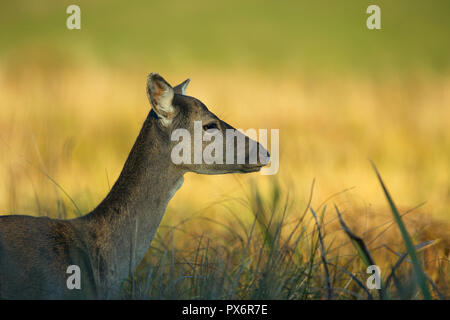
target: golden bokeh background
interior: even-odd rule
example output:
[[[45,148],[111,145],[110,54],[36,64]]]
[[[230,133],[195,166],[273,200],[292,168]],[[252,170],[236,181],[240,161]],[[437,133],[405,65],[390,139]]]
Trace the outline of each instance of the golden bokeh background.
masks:
[[[229,209],[216,203],[243,196],[251,179],[263,188],[277,179],[285,193],[289,192],[294,208],[303,208],[308,200],[312,181],[316,182],[312,204],[317,206],[334,194],[351,189],[331,199],[348,212],[366,216],[366,226],[388,207],[369,161],[375,162],[400,208],[407,209],[426,202],[415,215],[445,221],[450,220],[450,150],[449,1],[375,1],[381,8],[382,30],[367,30],[366,25],[368,1],[320,2],[284,1],[236,1],[216,2],[198,1],[17,1],[1,4],[0,17],[0,213],[10,213],[72,217],[77,214],[68,194],[83,213],[91,210],[102,200],[117,177],[150,108],[145,92],[145,79],[148,72],[159,72],[173,85],[191,77],[188,94],[200,99],[218,116],[238,128],[280,129],[280,169],[276,177],[251,175],[204,176],[188,173],[183,186],[170,203],[162,225],[171,224],[198,213],[217,218]],[[67,30],[65,9],[71,3],[81,7],[81,30]]]

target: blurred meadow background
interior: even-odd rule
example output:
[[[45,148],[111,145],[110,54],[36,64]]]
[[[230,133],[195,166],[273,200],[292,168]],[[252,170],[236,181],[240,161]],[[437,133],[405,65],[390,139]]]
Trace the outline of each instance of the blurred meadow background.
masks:
[[[18,1],[2,2],[0,10],[0,213],[42,215],[67,219],[90,211],[103,199],[118,176],[150,107],[144,90],[147,73],[158,72],[173,85],[191,77],[188,94],[200,99],[218,116],[238,128],[280,129],[280,166],[277,176],[245,175],[205,176],[187,173],[183,186],[171,201],[149,255],[132,279],[128,297],[173,298],[325,298],[323,289],[332,277],[335,298],[367,297],[363,288],[342,269],[365,283],[365,267],[340,225],[333,204],[337,205],[350,229],[364,240],[385,275],[406,249],[369,159],[376,164],[403,217],[414,243],[420,245],[419,260],[438,289],[432,295],[448,297],[450,198],[450,1],[221,1]],[[418,291],[408,281],[412,262],[405,262],[391,293],[392,298],[416,298]],[[74,3],[81,7],[81,30],[66,29],[66,7]],[[368,30],[366,8],[371,4],[380,5],[382,30]],[[338,267],[324,274],[319,246]],[[324,240],[321,248],[314,217],[307,207],[316,209]],[[292,259],[286,262],[286,251]]]

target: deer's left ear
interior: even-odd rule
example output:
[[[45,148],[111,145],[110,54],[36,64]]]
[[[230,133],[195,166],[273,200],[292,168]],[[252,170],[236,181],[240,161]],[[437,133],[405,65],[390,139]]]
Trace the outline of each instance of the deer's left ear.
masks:
[[[147,94],[150,102],[153,108],[156,113],[161,119],[161,123],[166,126],[170,124],[172,120],[175,115],[175,109],[173,105],[174,90],[159,74],[155,73],[151,73],[147,79]]]
[[[186,89],[189,83],[190,83],[190,79],[189,78],[185,80],[185,81],[178,85],[173,88],[175,93],[184,95],[186,91]]]

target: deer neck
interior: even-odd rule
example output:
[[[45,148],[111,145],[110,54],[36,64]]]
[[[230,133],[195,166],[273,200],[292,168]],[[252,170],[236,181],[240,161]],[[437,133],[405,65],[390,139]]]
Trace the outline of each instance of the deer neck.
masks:
[[[159,127],[151,113],[145,122],[118,179],[107,196],[94,211],[82,218],[84,222],[83,228],[89,232],[88,237],[94,244],[94,251],[103,259],[107,269],[103,272],[116,279],[126,278],[142,259],[147,251],[165,212],[168,203],[175,193],[182,185],[184,173],[173,165],[170,158],[169,139]],[[102,260],[96,262],[102,264]]]

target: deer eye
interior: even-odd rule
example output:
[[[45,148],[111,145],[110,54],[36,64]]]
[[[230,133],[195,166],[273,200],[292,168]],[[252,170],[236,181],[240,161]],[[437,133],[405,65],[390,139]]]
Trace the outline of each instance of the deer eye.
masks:
[[[203,126],[203,130],[205,131],[214,129],[218,129],[217,123],[216,122],[212,122]]]

